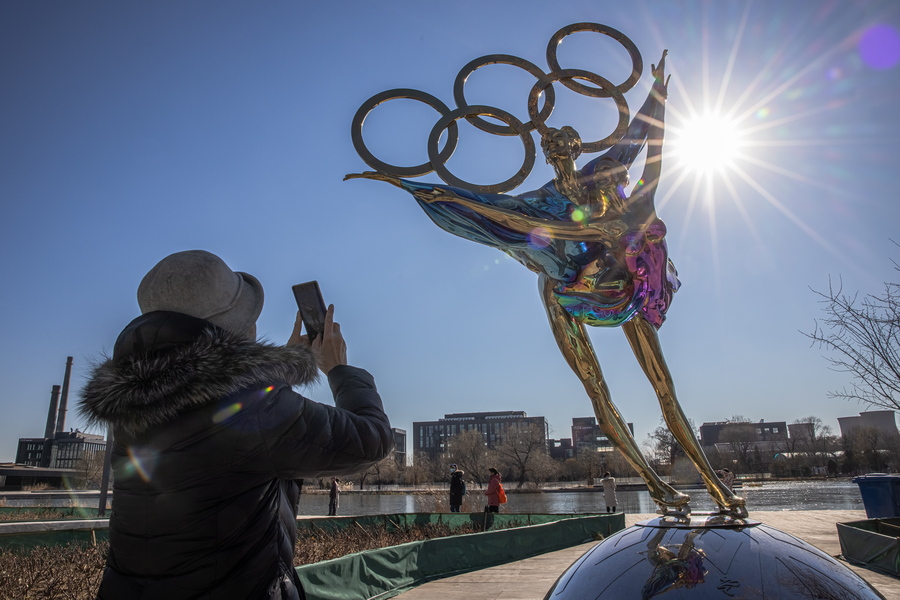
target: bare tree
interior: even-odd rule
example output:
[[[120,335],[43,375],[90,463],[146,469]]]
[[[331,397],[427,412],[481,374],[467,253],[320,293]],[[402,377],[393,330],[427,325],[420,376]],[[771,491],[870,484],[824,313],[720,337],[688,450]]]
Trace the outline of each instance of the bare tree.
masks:
[[[538,479],[539,471],[544,471],[546,467],[543,459],[549,459],[545,429],[538,425],[532,424],[526,427],[514,425],[506,429],[503,441],[496,447],[497,457],[518,474],[518,480],[517,489],[521,488],[530,475],[534,479]]]
[[[756,429],[754,425],[748,422],[739,421],[725,428],[720,435],[721,442],[728,443],[733,454],[738,463],[737,468],[744,472],[751,471],[753,462],[752,451],[755,447],[755,443],[757,439]]]
[[[869,471],[882,471],[886,463],[883,450],[885,439],[884,432],[874,427],[864,426],[854,428],[843,437],[844,455],[848,467],[852,472]]]
[[[645,446],[649,451],[649,456],[651,464],[664,472],[671,468],[679,457],[685,456],[684,451],[666,424],[664,418],[660,418],[660,425],[653,432],[649,433]],[[689,419],[689,424],[696,437],[696,427],[693,421]]]
[[[488,469],[493,465],[492,452],[487,448],[484,436],[479,430],[469,430],[458,433],[448,439],[450,461],[457,464],[458,468],[466,472],[467,476],[471,477],[481,488],[488,476]]]
[[[407,469],[408,479],[415,485],[426,483],[433,483],[435,479],[436,461],[432,460],[428,454],[424,452],[418,452],[414,455],[412,464]]]
[[[849,388],[829,393],[829,397],[846,399],[895,410],[900,409],[900,284],[886,281],[882,295],[869,294],[859,298],[859,292],[845,296],[840,281],[836,289],[829,280],[828,292],[812,291],[821,297],[825,318],[816,321],[814,332],[804,334],[816,344],[831,351],[833,355],[825,357],[836,371],[848,373],[853,377]],[[900,271],[900,267],[894,262],[895,271]]]
[[[576,461],[577,471],[583,479],[585,479],[588,487],[593,486],[596,478],[600,477],[603,472],[604,464],[603,454],[590,447],[586,447],[578,450],[574,460]]]
[[[86,453],[77,461],[75,468],[82,472],[84,478],[82,486],[86,489],[99,489],[101,485],[105,455],[106,451]]]
[[[588,478],[588,470],[586,470],[584,465],[578,459],[578,457],[574,457],[563,460],[559,466],[560,478],[567,481],[574,481]]]
[[[635,476],[639,475],[630,464],[618,450],[612,450],[612,451],[600,453],[601,457],[601,472],[597,474],[600,476],[604,472],[608,471],[618,477]]]
[[[796,430],[800,432],[798,435],[797,442],[794,448],[795,451],[806,453],[809,456],[820,457],[825,455],[833,444],[833,435],[831,427],[824,424],[821,418],[812,415],[803,418],[797,419],[794,424],[806,424],[807,428],[800,428]]]

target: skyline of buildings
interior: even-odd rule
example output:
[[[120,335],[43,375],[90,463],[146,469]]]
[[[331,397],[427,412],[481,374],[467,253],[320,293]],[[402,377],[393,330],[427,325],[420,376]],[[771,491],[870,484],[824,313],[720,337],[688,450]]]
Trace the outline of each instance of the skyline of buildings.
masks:
[[[393,427],[395,449],[393,455],[398,464],[405,465],[420,450],[433,456],[443,452],[448,438],[462,431],[476,429],[485,435],[487,446],[491,449],[502,440],[504,429],[513,423],[537,424],[543,427],[550,454],[559,459],[571,458],[582,448],[591,447],[596,451],[612,450],[612,446],[596,422],[596,417],[572,417],[571,438],[550,438],[548,420],[544,416],[528,417],[525,411],[487,411],[463,413],[449,413],[434,421],[413,421],[413,437],[411,450],[406,429]],[[62,386],[53,384],[44,437],[21,437],[17,445],[14,463],[45,467],[67,468],[87,456],[104,450],[106,445],[105,436],[72,430],[65,433],[71,357],[67,357],[66,372]],[[720,440],[723,431],[740,426],[753,425],[758,441],[769,442],[813,436],[810,423],[791,423],[761,420],[755,423],[734,423],[727,421],[704,422],[698,429],[698,436],[703,447],[714,447]],[[856,416],[838,417],[840,435],[845,436],[856,427],[872,427],[889,435],[898,435],[895,410],[878,409],[859,412]],[[633,423],[627,423],[633,436]]]

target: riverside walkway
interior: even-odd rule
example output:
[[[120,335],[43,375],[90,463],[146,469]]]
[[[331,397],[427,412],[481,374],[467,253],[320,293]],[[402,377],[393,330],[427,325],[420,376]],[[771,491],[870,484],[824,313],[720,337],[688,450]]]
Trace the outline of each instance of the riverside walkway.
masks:
[[[438,597],[444,600],[542,600],[559,575],[597,542],[592,542],[567,549],[491,568],[458,575],[424,584],[396,596],[404,600],[430,600]],[[867,517],[863,510],[808,510],[804,511],[751,511],[751,518],[800,538],[832,556],[841,554],[836,523],[863,520]],[[900,579],[845,563],[888,599],[900,599]],[[626,528],[659,515],[653,514],[626,514]]]

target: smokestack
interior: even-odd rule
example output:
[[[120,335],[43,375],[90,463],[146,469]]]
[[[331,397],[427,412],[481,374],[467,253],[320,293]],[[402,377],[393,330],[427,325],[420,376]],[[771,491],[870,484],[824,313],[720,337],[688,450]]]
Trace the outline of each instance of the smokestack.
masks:
[[[56,414],[58,406],[60,393],[60,385],[52,385],[51,399],[45,431],[45,438],[53,438],[54,436],[56,421]]]
[[[73,357],[69,356],[67,359],[65,374],[61,394],[57,419],[56,430],[58,432],[65,432],[65,423],[67,408],[69,386]]]

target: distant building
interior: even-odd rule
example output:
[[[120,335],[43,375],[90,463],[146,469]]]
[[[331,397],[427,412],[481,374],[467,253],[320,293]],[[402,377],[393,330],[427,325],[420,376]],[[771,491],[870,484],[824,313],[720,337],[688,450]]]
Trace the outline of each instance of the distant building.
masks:
[[[446,453],[449,438],[465,431],[475,430],[481,432],[485,439],[488,448],[493,448],[502,442],[509,427],[515,426],[526,427],[530,425],[537,425],[543,429],[545,440],[548,436],[549,427],[545,417],[528,417],[524,411],[502,411],[498,412],[483,412],[447,414],[441,419],[434,421],[413,423],[414,453],[423,452],[434,458]]]
[[[16,459],[16,463],[21,465],[54,469],[75,469],[81,467],[84,461],[92,461],[106,450],[106,442],[103,436],[85,433],[76,430],[71,432],[55,432],[53,438],[23,438],[19,439]]]
[[[577,417],[572,419],[572,444],[576,454],[584,452],[602,452],[613,451],[614,447],[597,423],[595,417]],[[627,425],[633,437],[634,431],[633,423],[628,423]]]
[[[407,453],[406,449],[407,443],[407,433],[405,429],[393,428],[391,430],[393,435],[394,447],[391,455],[399,466],[406,466],[407,462]]]
[[[748,422],[732,422],[728,421],[704,423],[699,429],[701,445],[705,447],[714,446],[719,443],[728,443],[733,441],[752,442],[776,442],[788,439],[788,427],[786,422],[766,422],[762,419],[758,423]]]
[[[552,439],[548,440],[549,452],[552,459],[559,460],[563,460],[575,457],[575,450],[572,439],[568,438],[564,438],[562,439]]]
[[[842,436],[848,436],[855,429],[861,427],[870,427],[878,430],[887,436],[895,436],[899,435],[896,420],[896,412],[892,410],[875,410],[873,411],[860,412],[858,416],[842,417],[838,418]]]
[[[81,432],[77,430],[65,431],[66,416],[68,411],[68,394],[73,358],[67,357],[63,386],[53,384],[44,436],[39,438],[19,438],[15,464],[3,466],[0,477],[5,488],[20,489],[25,486],[40,484],[71,488],[83,484],[87,471],[96,466],[98,461],[102,460],[107,444],[103,436]]]
[[[53,488],[64,489],[78,489],[84,486],[85,472],[81,470],[37,467],[8,463],[0,463],[0,490],[20,491],[31,486],[45,485]]]
[[[815,437],[815,428],[813,423],[807,422],[803,422],[799,423],[793,423],[788,425],[789,439],[797,441],[812,441]]]

